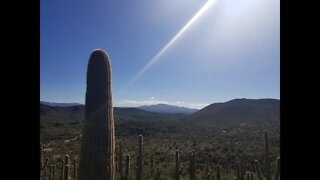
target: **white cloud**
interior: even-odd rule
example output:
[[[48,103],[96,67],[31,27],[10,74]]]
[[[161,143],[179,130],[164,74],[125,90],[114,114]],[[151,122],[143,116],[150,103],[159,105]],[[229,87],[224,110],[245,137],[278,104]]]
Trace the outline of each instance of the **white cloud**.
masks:
[[[121,100],[117,102],[116,101],[116,106],[123,107],[134,107],[146,105],[164,104],[166,104],[178,106],[182,107],[195,108],[200,109],[210,104],[202,103],[193,103],[181,101],[174,101],[158,100],[153,97],[151,97],[146,100]]]

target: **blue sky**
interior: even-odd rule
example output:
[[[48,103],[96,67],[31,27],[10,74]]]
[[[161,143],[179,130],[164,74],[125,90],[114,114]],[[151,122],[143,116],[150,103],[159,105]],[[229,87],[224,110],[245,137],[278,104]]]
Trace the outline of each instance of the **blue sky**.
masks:
[[[87,64],[91,52],[97,48],[105,49],[109,55],[112,66],[112,86],[114,106],[136,106],[148,104],[166,103],[181,106],[200,108],[215,102],[223,102],[236,98],[280,98],[280,0],[158,0],[154,1],[146,0],[122,0],[118,1],[96,0],[40,0],[40,97],[41,101],[58,102],[73,102],[84,103],[85,97]]]

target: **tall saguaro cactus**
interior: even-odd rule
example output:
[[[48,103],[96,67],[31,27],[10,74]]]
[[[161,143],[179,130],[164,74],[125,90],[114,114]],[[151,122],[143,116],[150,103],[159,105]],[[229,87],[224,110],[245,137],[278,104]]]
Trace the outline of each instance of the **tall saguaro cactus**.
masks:
[[[78,180],[114,180],[114,168],[115,170],[114,157],[115,140],[114,133],[114,123],[111,88],[111,64],[108,55],[104,50],[97,49],[92,52],[89,60],[87,72],[87,84],[85,106],[85,121],[81,146],[80,158],[78,176]]]
[[[269,143],[268,132],[266,131],[264,131],[264,140],[265,138],[264,142],[265,152],[264,156],[265,164],[265,172],[266,180],[271,180],[271,169],[270,164],[269,149]]]

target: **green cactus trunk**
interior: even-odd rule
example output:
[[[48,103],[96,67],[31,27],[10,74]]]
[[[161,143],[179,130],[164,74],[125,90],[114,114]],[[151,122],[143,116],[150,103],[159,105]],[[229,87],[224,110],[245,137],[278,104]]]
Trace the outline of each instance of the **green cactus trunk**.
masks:
[[[265,151],[264,158],[265,162],[264,167],[265,165],[265,172],[266,180],[271,180],[271,173],[270,160],[269,147],[269,143],[268,132],[266,131],[264,132],[264,136],[265,142],[264,140]]]
[[[69,165],[70,164],[69,159],[69,155],[65,155],[65,161],[64,159],[65,165]]]
[[[189,167],[190,180],[195,180],[195,155],[193,150],[190,156],[190,169]]]
[[[141,135],[139,135],[139,154],[137,163],[138,167],[137,170],[137,180],[142,180],[143,164],[143,136]]]
[[[85,121],[81,146],[80,158],[78,176],[78,180],[114,180],[114,171],[115,167],[114,156],[115,141],[114,130],[114,122],[112,102],[111,83],[111,64],[108,55],[104,50],[98,49],[99,50],[94,50],[90,57],[88,65],[87,76],[86,103],[85,101]]]
[[[65,162],[64,167],[64,179],[67,180],[69,179],[70,171],[70,167],[69,163],[70,163],[69,159],[69,155],[66,155],[65,157],[64,164]]]
[[[74,158],[73,161],[73,177],[76,178],[77,176],[77,171],[76,158]]]
[[[68,164],[67,164],[63,167],[65,167],[64,170],[64,180],[69,180],[69,174],[70,168]]]
[[[210,177],[210,173],[207,173],[206,178],[206,180],[211,180]]]
[[[179,180],[180,175],[179,174],[179,152],[180,151],[176,150],[175,159],[176,157],[176,164],[175,179],[178,180]]]
[[[280,176],[280,158],[278,157],[277,159],[275,171],[274,180],[279,180]]]
[[[64,164],[65,166],[65,162],[63,159],[61,162],[61,180],[64,180],[64,176],[65,172],[64,167],[65,169]]]
[[[128,153],[126,156],[125,172],[125,179],[128,180],[129,180],[130,176],[130,156]]]
[[[253,180],[254,179],[253,172],[250,172],[250,180]]]

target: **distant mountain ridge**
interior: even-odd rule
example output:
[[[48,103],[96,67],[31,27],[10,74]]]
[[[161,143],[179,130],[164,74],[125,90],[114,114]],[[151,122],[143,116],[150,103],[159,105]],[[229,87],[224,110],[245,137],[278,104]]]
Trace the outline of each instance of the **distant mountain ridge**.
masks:
[[[161,105],[142,106],[135,108],[114,107],[114,113],[116,118],[127,120],[134,119],[138,120],[141,119],[147,120],[167,118],[174,119],[178,118],[183,120],[183,119],[197,124],[206,126],[212,124],[234,125],[243,123],[248,124],[274,123],[278,124],[280,121],[280,100],[276,99],[246,99],[236,99],[221,103],[213,103],[200,110],[191,109],[168,105],[160,104]],[[84,105],[72,105],[72,103],[66,103],[67,105],[60,106],[48,105],[41,102],[40,105],[40,115],[41,119],[54,120],[67,120],[67,121],[75,119],[83,120],[85,107]]]
[[[199,110],[185,107],[181,107],[172,105],[164,104],[158,104],[156,105],[147,105],[136,107],[132,107],[130,108],[135,108],[150,112],[165,113],[184,114],[191,114]],[[40,103],[48,106],[55,107],[66,107],[79,106],[84,106],[83,104],[75,103],[62,103],[50,102],[40,101]],[[124,106],[123,108],[125,108]]]
[[[176,106],[172,105],[164,104],[158,104],[154,105],[146,105],[138,107],[136,108],[151,112],[166,113],[176,113],[187,114],[191,114],[197,111],[198,111],[198,109],[194,109],[190,108]]]
[[[188,119],[200,121],[204,122],[209,121],[207,122],[226,123],[251,123],[249,122],[263,123],[267,122],[268,123],[273,122],[278,123],[280,120],[280,100],[276,99],[247,99],[243,98],[241,99],[236,99],[232,100],[222,103],[214,103],[188,116]]]
[[[65,107],[56,107],[40,103],[40,119],[44,120],[45,121],[76,121],[74,120],[80,121],[84,120],[85,112],[85,107],[84,105],[80,105]],[[151,112],[136,108],[124,107],[114,107],[113,109],[115,118],[122,121],[123,120],[138,119],[142,120],[145,119],[152,120],[156,120],[166,118],[182,118],[188,115],[183,114],[173,113],[161,113]]]
[[[52,102],[40,101],[41,104],[47,105],[53,107],[68,107],[82,105],[84,104],[76,103],[62,103]]]

